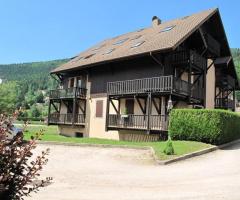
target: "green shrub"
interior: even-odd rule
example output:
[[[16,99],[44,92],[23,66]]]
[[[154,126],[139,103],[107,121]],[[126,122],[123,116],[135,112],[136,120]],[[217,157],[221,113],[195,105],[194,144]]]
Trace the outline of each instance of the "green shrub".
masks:
[[[190,140],[203,142],[213,144],[217,144],[217,145],[229,142],[236,139],[240,138],[240,115],[236,113],[229,111],[222,110],[196,109],[175,109],[171,111],[170,117],[169,134],[173,140]]]
[[[167,155],[174,155],[174,150],[172,142],[171,138],[170,140],[169,138],[166,144],[166,146],[163,152]]]

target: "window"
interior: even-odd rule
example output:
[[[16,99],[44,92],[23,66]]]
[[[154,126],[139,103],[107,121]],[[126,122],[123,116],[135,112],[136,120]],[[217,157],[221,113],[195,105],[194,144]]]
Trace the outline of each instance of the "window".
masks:
[[[95,55],[96,54],[91,54],[89,55],[84,58],[85,59],[87,59]]]
[[[182,18],[183,20],[188,18],[190,16],[186,16]]]
[[[76,62],[82,59],[84,57],[79,57],[77,56],[73,58],[72,61],[72,62]]]
[[[129,39],[130,38],[127,38],[119,40],[112,44],[114,45],[118,45],[123,43]]]
[[[136,36],[131,39],[131,40],[135,40],[140,38],[141,37],[143,36],[141,35],[136,35]]]
[[[103,100],[97,100],[96,103],[96,117],[99,118],[103,117]]]
[[[92,51],[96,51],[100,49],[105,46],[104,44],[99,46],[98,46],[93,49],[92,50]]]
[[[144,30],[144,28],[140,29],[136,32],[140,32]]]
[[[142,42],[138,42],[132,45],[131,48],[135,48],[138,47],[144,43],[146,41],[140,41]]]
[[[103,52],[103,55],[107,55],[114,51],[116,49],[111,49],[107,50],[104,54]]]
[[[171,30],[176,26],[170,26],[166,27],[159,32],[161,33],[162,32],[166,32]]]
[[[69,78],[69,88],[75,87],[74,86],[74,82],[75,82],[74,78]]]

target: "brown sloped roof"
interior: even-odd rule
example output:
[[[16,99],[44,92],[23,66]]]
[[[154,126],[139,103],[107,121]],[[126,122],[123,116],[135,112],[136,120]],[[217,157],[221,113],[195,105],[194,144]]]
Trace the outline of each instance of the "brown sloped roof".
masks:
[[[211,9],[202,12],[181,18],[165,22],[160,24],[156,27],[150,27],[118,36],[111,39],[106,40],[81,53],[73,59],[57,68],[50,73],[55,73],[70,70],[76,68],[80,69],[86,67],[96,64],[117,59],[130,57],[151,52],[164,50],[169,49],[174,49],[196,30],[207,20],[214,14],[219,10],[217,9]],[[122,40],[126,40],[124,42],[119,44],[114,44]],[[174,27],[168,31],[163,30],[169,27]],[[143,43],[137,47],[132,47],[138,43]],[[111,52],[108,54],[106,53]]]

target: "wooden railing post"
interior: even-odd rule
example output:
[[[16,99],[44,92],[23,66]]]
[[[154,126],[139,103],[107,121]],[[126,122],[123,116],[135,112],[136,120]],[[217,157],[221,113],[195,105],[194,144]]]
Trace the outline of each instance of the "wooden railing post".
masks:
[[[106,109],[106,115],[105,120],[106,118],[105,125],[105,131],[108,131],[109,117],[109,109],[110,99],[108,98],[110,98],[108,94],[107,96]]]
[[[150,123],[151,118],[150,120],[151,116],[151,112],[152,108],[151,106],[152,102],[151,97],[151,93],[148,93],[148,108],[147,123],[147,133],[150,134],[150,125],[151,121]]]

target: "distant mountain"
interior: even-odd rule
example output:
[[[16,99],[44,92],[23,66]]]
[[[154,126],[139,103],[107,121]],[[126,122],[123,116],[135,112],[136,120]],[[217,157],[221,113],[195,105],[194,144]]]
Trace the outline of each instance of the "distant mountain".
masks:
[[[33,79],[37,79],[42,78],[40,79],[45,80],[46,76],[48,76],[50,71],[55,68],[64,63],[68,61],[70,59],[61,59],[59,60],[48,61],[42,62],[36,62],[26,63],[12,64],[0,65],[0,77],[4,82],[9,81],[16,81]]]
[[[48,95],[48,90],[51,89],[56,88],[57,84],[56,80],[50,76],[49,72],[53,69],[68,61],[70,59],[60,59],[62,60],[57,60],[42,62],[23,63],[17,64],[0,65],[0,82],[2,82],[0,85],[0,113],[6,112],[8,113],[12,112],[16,108],[22,107],[26,110],[21,117],[32,117],[34,118],[39,117],[43,117],[47,115],[47,105],[48,105],[46,100]]]

